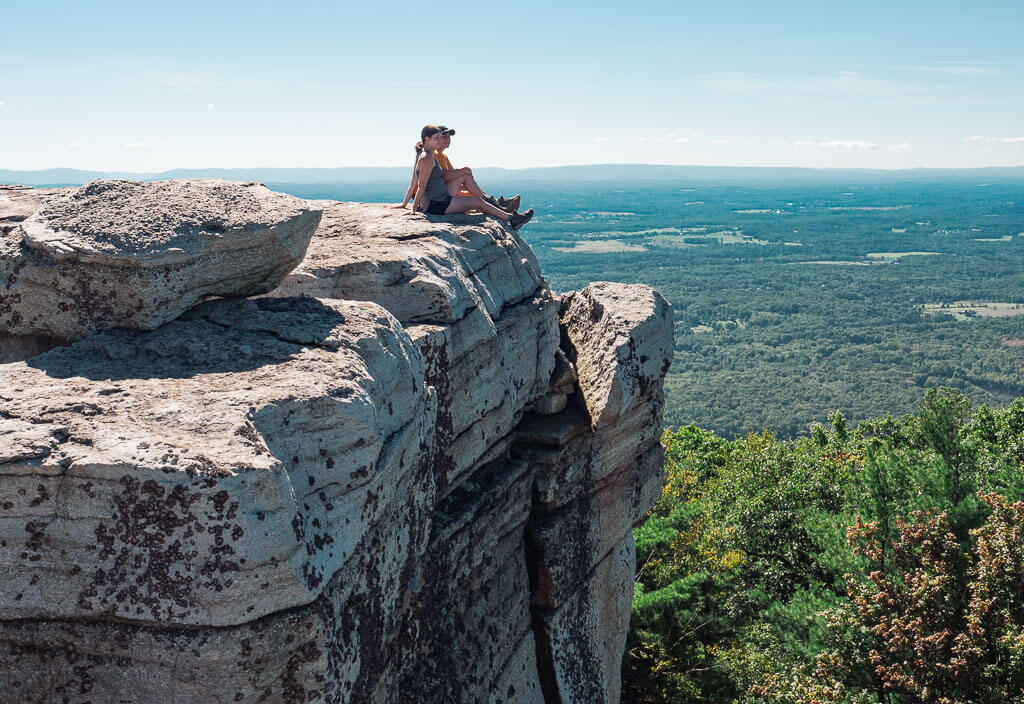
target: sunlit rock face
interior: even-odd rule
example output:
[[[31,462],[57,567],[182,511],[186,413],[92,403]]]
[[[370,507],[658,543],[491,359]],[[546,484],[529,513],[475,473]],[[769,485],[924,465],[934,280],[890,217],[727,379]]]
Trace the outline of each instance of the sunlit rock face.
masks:
[[[279,249],[254,247],[253,268],[275,269],[279,285],[263,297],[189,302],[163,320],[91,333],[67,315],[40,333],[64,345],[0,365],[0,622],[0,691],[13,702],[616,702],[635,564],[631,530],[660,492],[662,380],[671,356],[671,312],[664,300],[648,287],[601,283],[558,298],[547,287],[533,253],[519,234],[484,216],[428,217],[383,206],[315,201],[294,206],[321,219],[304,258],[287,267]],[[19,232],[56,195],[19,190]],[[240,197],[223,222],[255,220],[252,201]],[[168,217],[183,221],[191,210],[168,200]],[[84,220],[105,219],[84,208]]]
[[[300,199],[271,191],[264,186],[216,180],[188,179],[162,182],[96,181],[76,189],[66,189],[43,198],[37,209],[0,236],[0,335],[48,337],[70,342],[102,330],[117,327],[151,330],[178,317],[198,301],[210,296],[247,296],[270,291],[301,261],[319,220],[319,211]],[[5,211],[17,218],[33,207],[29,197],[15,199],[10,195],[0,203],[0,219]]]

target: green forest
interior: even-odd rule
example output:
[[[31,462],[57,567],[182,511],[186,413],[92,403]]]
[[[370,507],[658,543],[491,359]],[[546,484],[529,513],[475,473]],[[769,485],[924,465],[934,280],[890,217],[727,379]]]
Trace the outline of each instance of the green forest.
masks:
[[[732,439],[767,428],[784,438],[797,436],[838,408],[852,423],[886,414],[911,412],[925,389],[940,385],[959,389],[975,402],[1000,405],[1024,394],[1024,222],[1024,184],[910,183],[881,185],[770,184],[758,186],[663,185],[624,188],[615,184],[574,191],[542,189],[536,218],[524,231],[554,289],[571,291],[597,279],[647,283],[658,289],[674,306],[676,357],[666,382],[666,425],[676,427],[692,423]]]
[[[632,623],[624,663],[624,703],[723,702],[809,704],[828,702],[870,703],[987,703],[1024,701],[1024,405],[1020,400],[1002,409],[974,405],[953,389],[930,389],[914,414],[869,420],[852,429],[840,412],[802,437],[782,441],[767,431],[731,441],[692,425],[665,432],[667,484],[659,503],[635,532],[638,558]]]
[[[1024,403],[1024,319],[1024,184],[767,184],[759,186],[658,185],[594,188],[585,195],[546,191],[538,210],[547,214],[525,231],[556,291],[576,289],[595,279],[653,284],[673,304],[676,353],[666,383],[666,485],[662,499],[635,532],[638,554],[632,625],[623,666],[624,703],[721,702],[806,704],[1024,701]]]

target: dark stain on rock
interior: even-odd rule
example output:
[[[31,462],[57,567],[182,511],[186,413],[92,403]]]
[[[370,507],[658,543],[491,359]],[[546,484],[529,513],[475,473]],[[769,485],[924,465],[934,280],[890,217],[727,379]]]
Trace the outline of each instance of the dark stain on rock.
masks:
[[[207,496],[179,483],[169,489],[155,481],[125,476],[120,481],[122,489],[110,520],[96,526],[97,566],[90,582],[78,595],[78,606],[86,611],[100,610],[171,621],[191,615],[195,607],[193,601],[197,589],[204,588],[220,591],[231,583],[224,575],[240,570],[233,558],[234,550],[225,539],[225,534],[235,541],[242,537],[241,526],[230,523],[237,511],[237,502],[231,502],[226,491]],[[206,556],[200,556],[193,537],[204,530],[214,536],[214,545]],[[203,503],[209,507],[206,511],[196,511]]]
[[[37,495],[30,504],[31,507],[35,507],[48,500],[50,496],[44,484],[37,484]]]

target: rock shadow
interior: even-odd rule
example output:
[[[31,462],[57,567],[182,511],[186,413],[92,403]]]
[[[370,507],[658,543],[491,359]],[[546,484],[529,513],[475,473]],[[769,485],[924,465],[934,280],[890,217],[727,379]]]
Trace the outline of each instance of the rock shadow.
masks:
[[[438,224],[459,225],[478,225],[489,220],[500,222],[496,219],[482,213],[470,214],[461,213],[444,215],[437,215],[422,213],[429,222]]]
[[[44,353],[58,347],[68,343],[59,339],[42,335],[16,335],[0,332],[0,364],[23,361]]]
[[[119,328],[98,333],[64,347],[56,348],[25,361],[26,365],[40,370],[54,378],[82,377],[93,380],[106,380],[191,378],[199,375],[243,372],[287,362],[313,346],[336,352],[340,344],[333,331],[345,323],[345,316],[338,310],[315,298],[291,297],[287,298],[221,299],[205,302],[191,309],[179,318],[152,331],[142,331]]]

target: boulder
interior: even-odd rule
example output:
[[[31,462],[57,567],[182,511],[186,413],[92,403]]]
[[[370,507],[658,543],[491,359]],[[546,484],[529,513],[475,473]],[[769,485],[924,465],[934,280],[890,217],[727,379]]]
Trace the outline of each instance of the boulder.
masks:
[[[416,214],[387,205],[312,201],[324,214],[305,259],[272,295],[370,300],[387,308],[402,324],[454,324],[476,308],[493,321],[506,306],[529,299],[546,286],[534,253],[518,233],[494,219],[481,216],[448,216],[441,218]]]
[[[551,383],[565,383],[574,364],[578,386],[575,403],[554,415],[527,414],[518,428],[511,454],[534,467],[534,506],[526,532],[531,555],[531,603],[535,621],[539,674],[549,701],[569,703],[617,702],[621,691],[620,666],[630,614],[635,557],[631,529],[659,498],[663,480],[663,449],[660,443],[663,384],[672,356],[672,309],[658,293],[647,286],[599,283],[562,296],[560,308],[561,343],[570,364],[560,361]]]
[[[0,334],[48,337],[70,342],[107,328],[120,327],[150,330],[174,319],[205,297],[254,295],[271,290],[300,262],[319,219],[319,211],[302,200],[268,190],[264,185],[190,179],[158,182],[100,181],[51,195],[40,208],[0,236]],[[32,207],[22,202],[22,213]]]
[[[623,412],[633,406],[651,390],[651,384],[662,379],[671,363],[673,351],[672,343],[671,306],[650,286],[595,282],[581,291],[564,295],[561,301],[560,318],[563,332],[562,345],[575,365],[581,391],[592,425],[595,429],[615,423]]]
[[[383,520],[406,531],[420,529],[434,500],[430,490],[414,485],[422,447],[429,444],[437,410],[434,395],[424,382],[423,362],[398,322],[376,304],[305,299],[234,300],[205,303],[175,322],[143,335],[123,329],[105,332],[23,362],[0,365],[0,496],[0,563],[6,566],[1,610],[7,619],[112,619],[143,624],[225,627],[312,602],[337,572],[356,562],[366,537]],[[407,535],[378,554],[379,579],[397,582],[388,572],[408,547]]]
[[[0,271],[4,270],[7,259],[13,260],[17,255],[17,249],[10,246],[16,240],[10,234],[19,224],[39,210],[47,199],[67,189],[40,189],[27,186],[0,185]],[[0,331],[0,364],[8,362],[26,359],[46,351],[61,344],[60,339],[45,335],[15,335]]]

